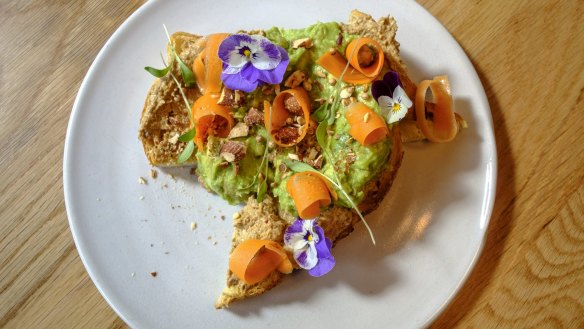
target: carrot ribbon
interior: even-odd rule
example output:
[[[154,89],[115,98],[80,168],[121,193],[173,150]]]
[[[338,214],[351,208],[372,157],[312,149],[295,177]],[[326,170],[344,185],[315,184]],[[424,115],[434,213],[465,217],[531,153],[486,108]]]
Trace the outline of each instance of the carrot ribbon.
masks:
[[[264,111],[264,123],[267,129],[268,129],[273,141],[280,146],[285,147],[293,146],[301,141],[305,137],[308,130],[308,126],[310,121],[310,99],[305,89],[300,86],[280,92],[274,99],[271,113],[267,110]],[[285,143],[278,139],[275,134],[278,130],[286,125],[287,119],[291,117],[290,112],[284,107],[284,102],[287,95],[294,97],[299,104],[301,106],[304,120],[304,124],[301,126],[299,136],[294,140],[289,143]]]
[[[292,198],[299,215],[302,219],[309,219],[317,217],[320,213],[320,207],[326,206],[331,203],[331,195],[336,198],[336,194],[326,182],[318,173],[307,171],[294,174],[289,179],[286,186],[287,191]]]
[[[367,146],[378,142],[385,139],[389,132],[387,125],[381,116],[376,113],[366,105],[360,102],[357,102],[350,105],[345,115],[350,127],[349,133],[354,138],[362,145]]]
[[[454,139],[458,132],[458,127],[455,114],[453,110],[453,105],[449,81],[447,76],[437,76],[432,80],[425,80],[420,83],[416,92],[415,102],[416,120],[422,132],[429,141],[436,142],[448,142]],[[435,106],[431,108],[426,109],[426,92],[429,87],[435,100]],[[433,114],[430,121],[426,116],[427,110]]]
[[[272,271],[277,270],[285,274],[291,273],[294,268],[282,246],[274,241],[251,239],[242,242],[234,249],[229,259],[229,268],[237,277],[247,284],[251,285],[259,282],[266,278]]]
[[[374,80],[379,75],[384,64],[384,54],[380,45],[377,41],[369,38],[361,38],[351,41],[347,47],[344,57],[336,51],[327,51],[315,62],[318,64],[338,79],[342,74],[349,61],[350,65],[343,76],[343,81],[352,84],[365,84]],[[363,47],[376,48],[375,57],[372,63],[366,67],[362,67],[359,62],[359,52]]]

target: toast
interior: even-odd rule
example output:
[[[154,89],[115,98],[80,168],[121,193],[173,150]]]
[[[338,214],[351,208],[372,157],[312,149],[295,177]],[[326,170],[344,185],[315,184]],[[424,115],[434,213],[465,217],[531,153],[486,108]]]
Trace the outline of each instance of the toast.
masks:
[[[232,139],[228,136],[225,140],[210,137],[206,145],[187,160],[183,165],[199,164],[197,170],[201,184],[211,191],[219,194],[231,203],[245,202],[245,206],[233,220],[232,252],[244,241],[252,239],[267,240],[282,244],[285,231],[295,219],[295,210],[287,206],[282,193],[271,192],[259,203],[254,190],[238,192],[237,198],[231,198],[229,192],[233,193],[231,186],[224,187],[224,181],[215,182],[217,171],[233,168],[233,172],[221,175],[242,176],[239,165],[233,162],[234,154],[229,159],[223,155],[223,146]],[[174,166],[186,145],[177,138],[190,129],[191,119],[180,94],[179,85],[168,75],[155,80],[149,91],[143,108],[138,138],[143,142],[144,151],[150,163],[155,166]],[[376,41],[380,46],[385,57],[386,69],[396,72],[407,95],[413,99],[416,91],[416,85],[409,77],[404,63],[399,55],[399,44],[396,40],[397,25],[393,17],[384,17],[376,21],[370,16],[355,10],[351,13],[347,24],[338,24],[339,35],[367,37]],[[389,190],[400,167],[403,156],[401,122],[390,127],[383,160],[369,175],[365,184],[352,192],[360,194],[358,207],[363,215],[375,210]],[[254,284],[247,284],[228,269],[226,286],[215,304],[216,308],[225,308],[235,301],[262,294],[277,285],[285,276],[278,271],[273,271],[262,280]],[[339,204],[321,210],[318,223],[333,245],[351,233],[360,219],[355,210]],[[204,49],[205,38],[179,31],[171,36],[177,55],[190,68]],[[261,129],[247,122],[247,114],[234,106],[231,113],[241,123],[245,122],[250,132],[257,134],[257,142],[246,140],[247,148],[255,148],[262,138]],[[316,149],[317,138],[314,130],[308,133],[302,148],[283,148],[283,152],[296,152],[295,156]],[[275,168],[287,170],[282,159],[269,159],[274,168],[271,187],[277,186],[280,180],[289,178],[290,174],[280,174]],[[410,109],[405,126],[408,140],[422,139]],[[271,102],[279,92],[281,85],[264,85],[257,94]],[[308,91],[314,102],[318,89],[317,84],[327,79],[313,81],[306,79],[301,86]],[[197,88],[184,88],[187,100],[191,105],[203,96],[202,90]],[[290,88],[289,82],[297,72],[286,72],[284,86]],[[171,69],[182,85],[179,66],[175,63]],[[247,112],[256,107],[261,108],[261,102],[248,99],[252,104]],[[247,32],[251,35],[266,35],[263,30]],[[257,154],[268,153],[268,144],[261,150]],[[319,165],[317,159],[311,158],[309,164]],[[261,170],[260,158],[258,154],[255,161]],[[369,93],[364,86],[358,92]],[[256,173],[251,185],[258,180]],[[169,62],[172,55],[167,48]],[[213,168],[212,175],[205,171]],[[250,160],[248,153],[243,161]],[[409,123],[414,123],[414,127],[409,127]],[[245,143],[239,142],[239,147]]]

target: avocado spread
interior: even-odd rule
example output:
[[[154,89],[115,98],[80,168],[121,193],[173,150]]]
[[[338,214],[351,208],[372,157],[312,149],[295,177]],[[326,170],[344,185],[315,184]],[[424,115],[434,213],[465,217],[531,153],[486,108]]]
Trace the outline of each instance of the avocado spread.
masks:
[[[362,201],[366,184],[376,178],[386,165],[391,154],[392,142],[390,138],[368,146],[363,146],[349,135],[349,125],[344,115],[346,108],[339,102],[337,107],[333,109],[336,113],[334,124],[327,129],[326,145],[319,146],[329,150],[333,159],[325,157],[321,167],[317,169],[326,176],[338,180],[347,194],[358,204]],[[340,81],[330,82],[328,72],[315,63],[322,54],[332,48],[344,53],[347,44],[358,36],[342,33],[337,22],[315,24],[304,29],[283,29],[274,27],[264,32],[268,39],[284,48],[290,57],[290,62],[285,74],[284,81],[297,70],[303,71],[312,82],[312,87],[309,91],[313,112],[319,105],[316,100],[328,100],[340,90],[351,86]],[[205,186],[232,204],[244,202],[250,196],[255,194],[257,190],[259,168],[265,153],[267,134],[263,124],[251,126],[248,136],[229,139],[244,143],[247,149],[244,157],[236,163],[228,162],[220,155],[219,145],[227,139],[209,137],[206,149],[197,151],[197,173]],[[294,147],[283,148],[270,143],[267,154],[266,161],[270,162],[268,166],[268,193],[277,198],[281,209],[293,215],[297,214],[293,201],[286,189],[287,180],[294,173],[282,163],[298,150]],[[273,101],[274,94],[267,95],[260,87],[246,95],[246,103],[233,112],[235,120],[240,121],[252,107],[261,108],[263,100]],[[369,84],[355,86],[352,95],[356,101],[362,102],[380,114],[377,102],[369,94]],[[293,48],[293,41],[309,37],[314,44],[308,48]],[[350,207],[349,201],[339,193],[339,198],[333,202],[339,206]],[[281,88],[285,89],[282,83]]]

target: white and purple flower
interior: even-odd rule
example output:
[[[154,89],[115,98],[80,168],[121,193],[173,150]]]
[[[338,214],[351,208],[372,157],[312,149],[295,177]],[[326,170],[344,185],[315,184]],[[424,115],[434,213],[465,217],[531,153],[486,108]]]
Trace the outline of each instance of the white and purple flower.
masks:
[[[223,82],[228,88],[248,92],[255,90],[259,85],[266,84],[279,84],[282,80],[289,62],[289,57],[285,49],[279,46],[274,44],[266,38],[258,35],[234,34],[226,38],[220,45],[218,51],[218,55],[223,63],[223,70],[221,78]]]
[[[284,235],[284,242],[287,247],[293,250],[293,254],[294,258],[300,267],[307,270],[311,276],[319,277],[328,273],[335,265],[335,260],[331,253],[332,241],[325,237],[323,229],[316,224],[317,219],[304,220],[298,217],[291,226],[287,228]]]
[[[372,95],[377,101],[382,111],[387,117],[388,123],[393,123],[403,119],[406,115],[409,109],[413,104],[402,87],[398,72],[390,71],[384,75],[383,80],[374,81],[371,88]]]

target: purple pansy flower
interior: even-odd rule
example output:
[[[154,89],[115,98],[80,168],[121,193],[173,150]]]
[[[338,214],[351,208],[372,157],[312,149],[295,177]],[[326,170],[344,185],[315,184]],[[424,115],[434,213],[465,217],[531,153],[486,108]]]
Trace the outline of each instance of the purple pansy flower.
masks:
[[[234,34],[226,38],[220,45],[218,51],[218,55],[223,63],[223,71],[221,77],[222,81],[228,88],[248,92],[255,90],[259,85],[266,84],[279,84],[282,80],[289,62],[289,57],[285,49],[271,42],[266,38],[258,35]]]
[[[298,217],[291,226],[287,228],[284,235],[284,242],[286,246],[292,249],[294,258],[300,267],[307,270],[311,276],[319,277],[328,273],[335,266],[335,260],[331,253],[332,241],[325,237],[323,229],[315,223],[317,219],[304,220]]]
[[[372,95],[377,101],[382,111],[387,117],[388,123],[393,123],[398,121],[405,117],[409,108],[413,105],[412,101],[410,100],[402,86],[398,73],[394,71],[388,71],[381,80],[374,81],[371,88]]]

